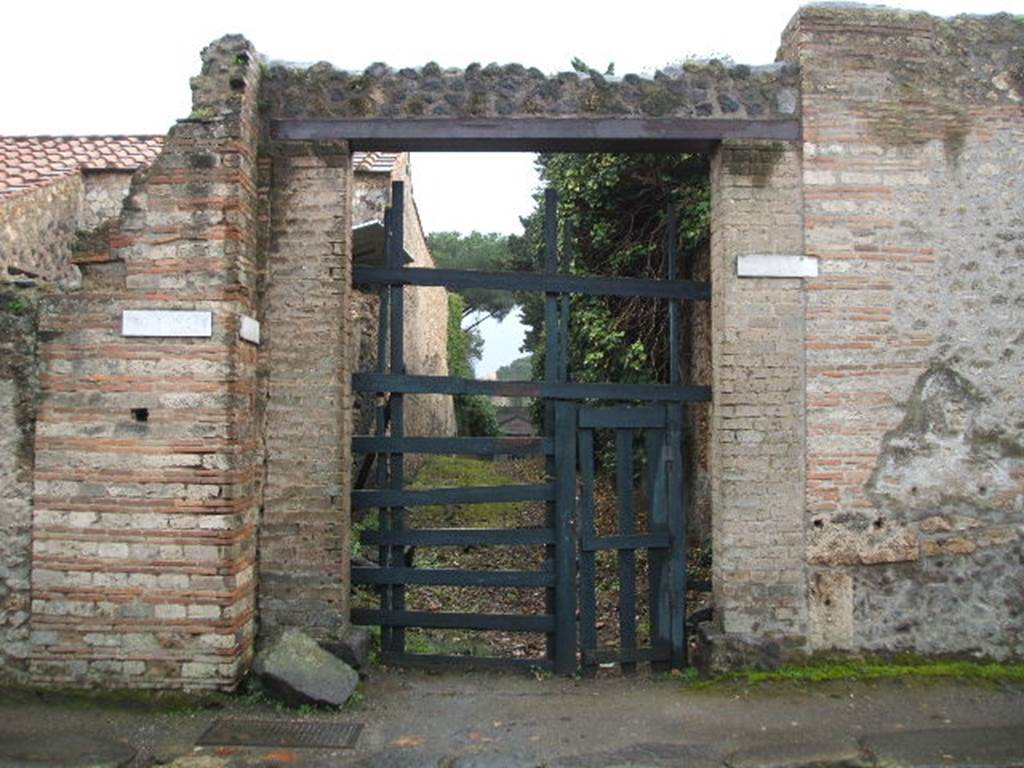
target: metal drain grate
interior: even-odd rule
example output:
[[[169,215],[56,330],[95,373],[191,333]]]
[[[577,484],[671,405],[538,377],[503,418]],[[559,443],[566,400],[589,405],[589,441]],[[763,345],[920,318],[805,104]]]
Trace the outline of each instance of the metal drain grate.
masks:
[[[219,718],[196,742],[201,746],[246,746],[312,748],[353,748],[363,728],[363,724],[323,721],[238,718]]]

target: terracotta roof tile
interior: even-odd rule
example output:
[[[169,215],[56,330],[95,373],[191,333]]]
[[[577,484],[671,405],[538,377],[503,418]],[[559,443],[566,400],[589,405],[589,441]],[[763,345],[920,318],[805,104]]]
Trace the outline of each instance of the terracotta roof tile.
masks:
[[[163,141],[163,136],[48,136],[12,137],[0,136],[0,198],[45,185],[56,179],[70,175],[80,170],[136,170],[149,166],[159,154]]]
[[[149,166],[159,154],[164,136],[0,136],[0,199],[31,189],[40,187],[81,170],[136,170]],[[398,152],[354,152],[353,157],[354,172],[375,173],[391,173],[402,154]]]

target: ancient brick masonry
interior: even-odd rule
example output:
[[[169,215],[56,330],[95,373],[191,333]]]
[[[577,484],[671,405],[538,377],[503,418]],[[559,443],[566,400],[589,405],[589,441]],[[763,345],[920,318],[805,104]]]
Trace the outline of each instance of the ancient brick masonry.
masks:
[[[262,628],[269,631],[281,625],[302,627],[327,637],[347,623],[349,534],[350,442],[352,419],[352,322],[346,322],[351,292],[350,204],[352,169],[346,145],[277,144],[274,148],[268,288],[266,293],[267,347],[270,368],[266,426],[268,459],[260,558],[260,609]]]
[[[821,274],[806,285],[807,433],[806,529],[809,576],[810,647],[1019,657],[1024,649],[1024,572],[1021,567],[1024,509],[1024,425],[1021,291],[1024,279],[1024,107],[1024,25],[1007,15],[941,20],[924,14],[882,10],[807,8],[794,19],[784,36],[784,55],[801,63],[802,81],[804,213],[807,251],[821,258]]]
[[[254,570],[260,439],[253,417],[256,349],[238,339],[239,315],[253,314],[258,275],[254,242],[257,62],[247,41],[227,37],[203,51],[203,73],[194,80],[195,116],[174,126],[154,167],[135,181],[118,225],[87,254],[83,290],[47,301],[42,314],[42,396],[37,425],[32,565],[33,571],[30,670],[39,682],[102,680],[107,685],[231,686],[247,666],[254,630]],[[120,337],[120,314],[126,308],[211,309],[214,333],[210,339],[136,339]]]
[[[713,400],[711,434],[713,562],[716,630],[704,639],[714,647],[713,666],[726,666],[762,652],[766,640],[778,646],[767,650],[777,657],[787,646],[800,647],[806,630],[803,512],[803,293],[800,279],[740,279],[736,274],[737,255],[802,253],[800,154],[795,147],[773,142],[725,142],[712,157],[712,208],[711,239]]]

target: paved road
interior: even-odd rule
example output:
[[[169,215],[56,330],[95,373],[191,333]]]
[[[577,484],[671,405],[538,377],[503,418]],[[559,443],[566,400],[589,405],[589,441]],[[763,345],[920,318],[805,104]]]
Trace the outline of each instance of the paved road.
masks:
[[[279,766],[397,768],[474,768],[676,766],[750,768],[757,766],[1024,766],[1024,685],[980,685],[955,682],[904,683],[898,682],[816,684],[802,689],[784,685],[693,691],[668,678],[569,680],[490,675],[434,675],[393,671],[376,673],[364,687],[364,703],[348,712],[300,717],[362,722],[366,727],[354,750],[194,748],[195,739],[218,717],[229,715],[294,716],[267,705],[228,704],[225,708],[184,712],[144,711],[137,707],[87,706],[57,697],[18,693],[0,697],[0,768],[49,766],[132,767],[171,763],[175,768],[238,768]]]

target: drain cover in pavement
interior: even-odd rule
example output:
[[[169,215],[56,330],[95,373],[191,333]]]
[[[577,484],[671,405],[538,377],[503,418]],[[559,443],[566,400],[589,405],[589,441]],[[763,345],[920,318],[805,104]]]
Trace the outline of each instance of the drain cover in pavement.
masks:
[[[363,728],[363,724],[319,721],[241,718],[219,718],[196,742],[201,746],[250,746],[306,748],[353,748]]]

